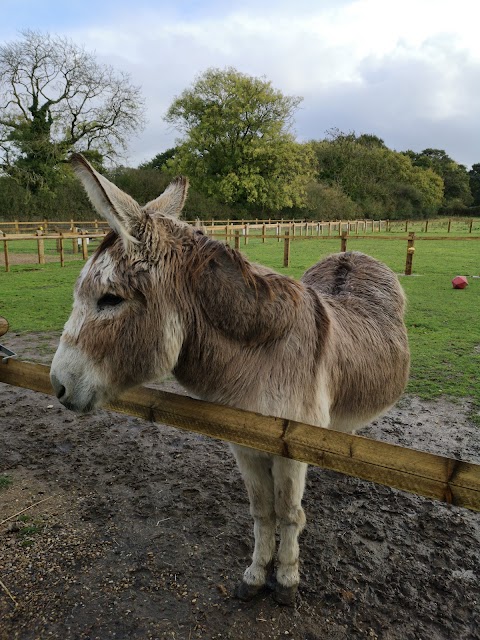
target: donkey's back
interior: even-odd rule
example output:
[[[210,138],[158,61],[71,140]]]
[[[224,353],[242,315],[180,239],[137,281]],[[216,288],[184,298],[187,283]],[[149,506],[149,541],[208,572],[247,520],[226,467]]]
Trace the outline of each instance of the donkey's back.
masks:
[[[375,259],[358,252],[349,252],[329,256],[312,267],[304,275],[302,280],[319,298],[326,309],[330,320],[329,334],[324,355],[323,365],[329,373],[330,423],[331,428],[350,431],[383,412],[395,403],[405,388],[409,369],[409,349],[404,321],[405,297],[397,277],[390,268]]]

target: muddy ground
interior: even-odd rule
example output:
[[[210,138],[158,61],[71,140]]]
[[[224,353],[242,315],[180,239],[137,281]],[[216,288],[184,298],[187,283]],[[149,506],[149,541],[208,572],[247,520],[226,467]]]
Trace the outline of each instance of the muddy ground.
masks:
[[[245,490],[227,445],[195,435],[102,411],[87,417],[78,417],[63,408],[51,397],[0,384],[0,480],[9,485],[0,489],[0,640],[134,639],[165,638],[181,640],[218,638],[243,639],[291,638],[301,640],[347,640],[361,638],[393,640],[468,640],[480,638],[480,516],[475,513],[311,467],[304,502],[308,522],[301,539],[302,579],[296,610],[280,608],[267,593],[247,605],[234,599],[233,590],[249,560],[252,547],[252,527]],[[391,413],[362,431],[367,436],[480,463],[480,431],[470,421],[468,401],[426,403],[408,396]],[[59,335],[6,335],[2,341],[24,359],[48,362]],[[172,380],[165,386],[179,391]]]

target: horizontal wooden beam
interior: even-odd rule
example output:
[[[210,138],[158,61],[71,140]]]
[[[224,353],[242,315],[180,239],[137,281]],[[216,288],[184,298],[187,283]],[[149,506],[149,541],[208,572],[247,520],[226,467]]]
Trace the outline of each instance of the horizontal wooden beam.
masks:
[[[76,232],[67,231],[65,232],[53,232],[38,234],[30,234],[26,233],[20,234],[8,234],[0,236],[0,240],[7,242],[16,242],[36,240],[57,240],[61,238],[65,239],[100,238],[104,238],[108,231]]]
[[[161,423],[274,454],[306,462],[320,467],[474,510],[480,511],[480,465],[411,449],[285,419],[263,415],[144,387],[125,392],[118,400],[105,407],[113,411],[140,417],[146,420]],[[0,363],[0,382],[52,395],[48,366],[9,359],[5,364]]]

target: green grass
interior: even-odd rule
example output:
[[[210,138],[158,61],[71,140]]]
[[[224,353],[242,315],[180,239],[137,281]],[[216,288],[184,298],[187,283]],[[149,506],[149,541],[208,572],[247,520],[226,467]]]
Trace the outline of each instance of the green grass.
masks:
[[[8,488],[12,483],[13,481],[10,477],[4,474],[0,474],[0,490]]]
[[[6,317],[10,324],[10,331],[18,332],[27,331],[44,331],[61,330],[71,310],[73,298],[73,287],[84,262],[72,262],[61,268],[59,264],[31,265],[12,266],[10,273],[0,272],[0,314]]]
[[[475,411],[480,410],[480,386],[479,382],[480,362],[480,279],[469,278],[469,286],[464,290],[453,290],[450,280],[457,275],[480,275],[480,241],[459,241],[417,240],[413,265],[413,277],[400,276],[408,299],[407,323],[412,354],[412,368],[408,391],[430,399],[443,395],[455,398],[469,397],[474,401]],[[70,313],[74,283],[83,263],[74,261],[62,269],[57,263],[43,266],[14,266],[11,273],[0,272],[0,313],[9,320],[12,331],[43,331],[60,330]],[[272,239],[264,243],[253,238],[246,247],[242,240],[241,249],[253,260],[270,266],[280,272],[299,278],[305,270],[323,256],[339,250],[341,241],[337,237],[330,239],[293,241],[291,247],[291,267],[283,268],[283,243]],[[361,250],[385,262],[400,274],[405,270],[406,242],[401,240],[356,239],[350,236],[347,246],[349,250]]]

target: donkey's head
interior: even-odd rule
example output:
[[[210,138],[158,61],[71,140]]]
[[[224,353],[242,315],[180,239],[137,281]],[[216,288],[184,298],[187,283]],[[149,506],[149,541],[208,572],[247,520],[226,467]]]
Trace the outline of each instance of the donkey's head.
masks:
[[[79,412],[87,412],[113,398],[128,387],[161,377],[171,371],[176,364],[183,340],[182,322],[175,304],[175,268],[184,244],[193,230],[177,219],[185,200],[188,187],[187,179],[180,178],[171,183],[162,195],[143,207],[94,170],[80,154],[72,157],[72,164],[98,213],[107,220],[112,230],[92,258],[87,262],[80,275],[75,288],[73,310],[64,328],[59,347],[52,362],[51,380],[57,396],[65,406]]]

